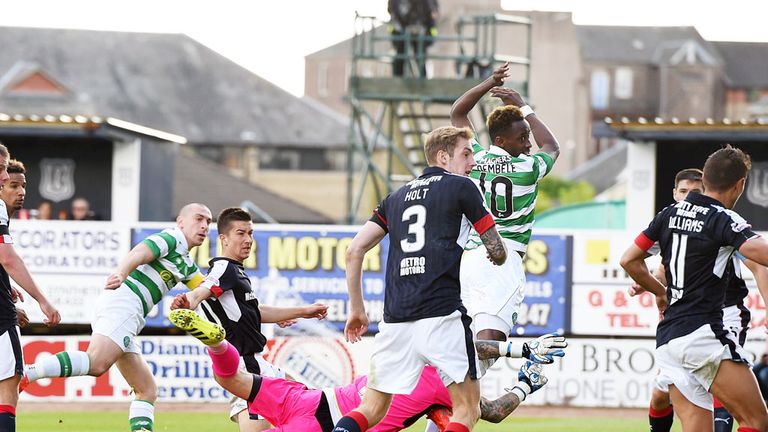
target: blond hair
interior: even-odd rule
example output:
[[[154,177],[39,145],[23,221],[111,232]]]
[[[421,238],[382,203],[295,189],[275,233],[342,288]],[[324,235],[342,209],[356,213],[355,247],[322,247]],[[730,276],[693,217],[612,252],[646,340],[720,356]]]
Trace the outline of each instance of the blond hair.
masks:
[[[473,137],[472,131],[468,128],[459,128],[451,126],[446,126],[435,129],[427,135],[424,149],[426,158],[429,165],[435,165],[438,152],[442,150],[452,156],[456,145],[459,139],[462,138],[469,140]]]

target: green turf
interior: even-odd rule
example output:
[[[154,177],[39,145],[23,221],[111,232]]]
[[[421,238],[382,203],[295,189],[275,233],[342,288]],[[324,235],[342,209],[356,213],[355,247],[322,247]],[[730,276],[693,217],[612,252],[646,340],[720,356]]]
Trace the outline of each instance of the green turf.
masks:
[[[127,414],[123,412],[27,412],[19,411],[17,419],[17,430],[27,432],[85,432],[92,431],[107,432],[114,431],[119,432],[128,431]],[[479,423],[474,431],[483,432],[510,431],[514,430],[543,432],[566,431],[573,432],[602,431],[623,432],[648,430],[646,418],[551,418],[511,417],[501,424]],[[208,412],[195,413],[185,412],[157,412],[155,431],[177,431],[200,432],[237,431],[236,427],[227,420],[224,413]],[[410,432],[422,432],[424,428],[424,420],[407,429]],[[677,421],[672,431],[681,431]],[[557,408],[553,408],[553,414],[557,415]]]

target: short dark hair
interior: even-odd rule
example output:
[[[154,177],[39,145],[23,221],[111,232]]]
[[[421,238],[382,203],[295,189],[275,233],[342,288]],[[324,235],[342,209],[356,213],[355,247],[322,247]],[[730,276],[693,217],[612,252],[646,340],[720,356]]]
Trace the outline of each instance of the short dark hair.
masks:
[[[500,134],[506,132],[514,123],[525,120],[525,118],[520,108],[512,105],[506,105],[495,108],[488,116],[486,122],[488,129],[488,131],[492,141]]]
[[[26,169],[24,165],[21,161],[15,159],[11,159],[8,163],[8,165],[7,170],[8,174],[26,174]]]
[[[239,207],[230,207],[222,210],[217,217],[217,228],[219,234],[226,234],[231,228],[232,221],[252,221],[251,215],[246,211]]]
[[[740,180],[746,177],[751,167],[751,157],[740,149],[734,148],[729,144],[725,147],[720,149],[709,155],[705,163],[703,173],[703,180],[705,191],[723,192],[734,186]]]
[[[684,169],[678,172],[675,177],[674,186],[676,189],[680,181],[684,180],[702,182],[703,171],[697,168],[687,168],[689,169]]]

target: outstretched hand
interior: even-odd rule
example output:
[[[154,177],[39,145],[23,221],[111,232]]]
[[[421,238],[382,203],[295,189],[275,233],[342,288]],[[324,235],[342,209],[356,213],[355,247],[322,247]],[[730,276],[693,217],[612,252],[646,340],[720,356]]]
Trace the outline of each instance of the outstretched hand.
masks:
[[[346,341],[353,343],[360,341],[368,329],[369,321],[364,310],[361,312],[350,312],[346,323],[344,332]]]
[[[526,103],[520,93],[513,89],[506,87],[495,87],[490,90],[491,96],[499,98],[506,105],[511,105],[519,107],[526,105]]]
[[[494,71],[491,78],[493,79],[495,86],[499,86],[503,85],[505,81],[509,76],[509,64],[507,61],[496,69]]]
[[[302,318],[316,318],[320,320],[324,319],[327,315],[328,309],[328,305],[323,304],[319,303],[314,303],[314,304],[306,306]]]
[[[565,337],[554,333],[550,333],[529,341],[523,345],[523,357],[537,364],[550,364],[554,362],[554,357],[563,357],[565,354],[564,350],[568,345]]]
[[[187,296],[183,293],[175,296],[172,302],[171,306],[171,310],[180,309],[191,309],[191,305]]]

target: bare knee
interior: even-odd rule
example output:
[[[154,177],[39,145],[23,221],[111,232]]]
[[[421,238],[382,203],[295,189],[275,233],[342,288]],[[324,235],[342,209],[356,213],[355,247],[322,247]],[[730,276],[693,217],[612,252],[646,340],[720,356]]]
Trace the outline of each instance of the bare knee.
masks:
[[[135,396],[136,400],[141,400],[153,403],[157,400],[157,386],[153,379],[152,381],[141,385],[141,388],[134,387],[133,389]]]
[[[92,376],[98,377],[102,375],[108,371],[113,364],[113,362],[94,357],[89,355],[90,359],[90,365],[88,374]]]
[[[652,393],[650,404],[650,408],[656,411],[660,411],[666,409],[671,405],[669,395],[665,393],[655,389]]]
[[[480,417],[481,413],[480,409],[479,404],[463,404],[460,406],[454,405],[453,410],[453,414],[450,421],[461,423],[468,426],[471,426],[477,423]]]

